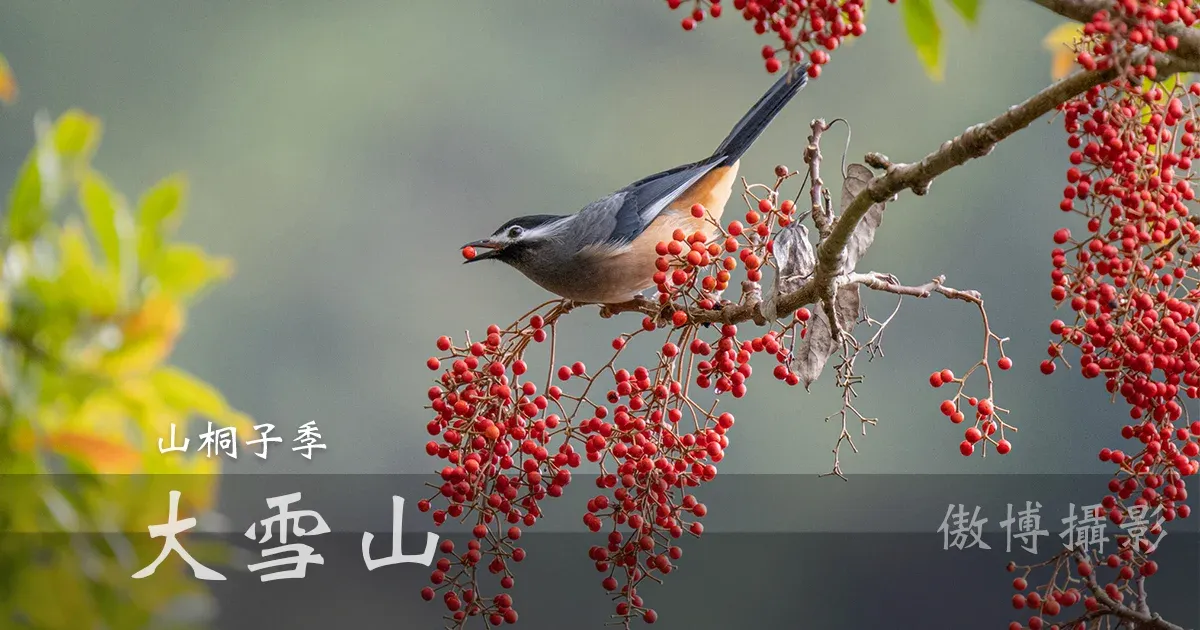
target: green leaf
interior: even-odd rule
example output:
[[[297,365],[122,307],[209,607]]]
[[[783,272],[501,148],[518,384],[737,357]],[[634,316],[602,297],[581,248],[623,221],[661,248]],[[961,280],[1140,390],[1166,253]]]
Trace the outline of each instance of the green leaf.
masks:
[[[84,177],[79,189],[79,203],[98,242],[108,262],[112,269],[120,269],[121,253],[121,225],[129,223],[124,201],[98,173],[88,172]]]
[[[151,269],[152,275],[156,277],[164,292],[176,298],[189,298],[216,280],[228,277],[233,269],[231,263],[224,259],[210,257],[200,248],[194,245],[176,244],[169,247],[160,254]]]
[[[8,229],[10,237],[17,241],[27,241],[34,237],[49,218],[49,210],[42,204],[42,182],[35,153],[31,154],[22,167],[10,193],[9,206]]]
[[[176,228],[183,213],[188,184],[186,178],[178,174],[163,179],[144,193],[140,200],[137,221],[139,236],[139,259],[150,260],[156,255],[161,246],[164,234],[170,234]]]
[[[947,0],[951,5],[969,25],[973,26],[977,24],[978,20],[978,15],[980,0]]]
[[[931,0],[901,0],[900,6],[906,30],[927,73],[933,80],[940,81],[943,77],[943,62],[941,46],[941,32]]]
[[[52,126],[45,124],[45,132],[39,132],[38,146],[29,155],[10,194],[8,226],[9,234],[15,241],[25,241],[33,239],[49,219],[52,210],[62,192],[63,182],[61,170],[63,166],[75,168],[86,164],[98,146],[101,134],[101,124],[98,119],[74,108],[66,112]]]

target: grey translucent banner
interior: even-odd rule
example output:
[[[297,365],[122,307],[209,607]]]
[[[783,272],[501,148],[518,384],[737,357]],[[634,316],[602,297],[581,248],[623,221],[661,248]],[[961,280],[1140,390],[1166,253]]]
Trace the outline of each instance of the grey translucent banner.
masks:
[[[7,501],[40,492],[60,495],[39,527],[22,524],[0,511],[0,593],[16,592],[7,628],[39,627],[29,588],[46,590],[44,602],[53,602],[71,578],[121,594],[129,608],[145,605],[159,581],[190,585],[186,593],[123,626],[109,622],[111,630],[139,628],[442,628],[442,599],[427,603],[418,596],[434,569],[420,559],[432,535],[465,544],[470,523],[434,527],[430,515],[417,511],[417,502],[434,494],[432,476],[342,475],[225,475],[212,511],[191,512],[187,490],[196,480],[188,477],[0,477],[0,493]],[[693,490],[708,509],[702,538],[681,537],[683,554],[663,585],[647,584],[639,592],[660,616],[654,628],[1004,628],[1011,620],[1026,621],[1030,612],[1013,610],[1009,561],[1029,565],[1050,557],[1088,526],[1094,530],[1084,541],[1111,549],[1128,528],[1086,522],[1085,508],[1107,495],[1108,477],[1053,475],[955,476],[861,475],[845,480],[804,476],[728,475]],[[590,475],[579,473],[561,498],[543,501],[547,516],[519,539],[528,556],[514,565],[515,585],[511,592],[523,629],[603,628],[614,606],[588,553],[589,546],[605,544],[608,528],[592,535],[581,522],[587,500],[600,493]],[[1160,570],[1146,582],[1152,609],[1184,628],[1200,627],[1200,516],[1165,522],[1156,557]],[[177,536],[180,549],[196,550],[193,560],[224,579],[202,580],[168,541],[118,523],[70,523],[71,497],[82,483],[94,489],[118,485],[144,502],[130,508],[168,524],[172,490],[178,491],[176,521],[195,517],[193,527]],[[281,567],[258,566],[286,556],[267,551],[285,544],[305,544],[321,561],[306,564],[302,577],[263,579]],[[69,555],[79,566],[58,567],[64,578],[14,590],[14,582]],[[282,541],[278,527],[282,504],[305,536],[291,529]],[[80,546],[96,549],[99,566],[87,566]],[[1062,622],[1083,613],[1078,605],[1058,616]],[[1049,579],[1049,573],[1034,573],[1030,587]],[[1190,493],[1185,503],[1194,509],[1198,499]],[[486,627],[479,618],[466,627]],[[161,557],[152,574],[146,566]]]

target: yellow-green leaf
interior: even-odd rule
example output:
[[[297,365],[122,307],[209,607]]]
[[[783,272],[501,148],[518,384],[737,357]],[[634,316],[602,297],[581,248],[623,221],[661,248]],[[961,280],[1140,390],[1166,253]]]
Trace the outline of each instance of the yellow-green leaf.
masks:
[[[22,167],[10,193],[9,206],[8,229],[10,237],[17,241],[26,241],[31,239],[38,233],[49,217],[49,209],[44,206],[42,199],[42,184],[36,154],[31,154]]]
[[[68,222],[59,235],[62,272],[58,280],[59,289],[71,299],[75,307],[85,309],[95,316],[106,316],[114,313],[117,307],[117,292],[115,284],[116,278],[115,274],[104,275],[97,269],[86,237],[80,224],[76,222]]]
[[[232,265],[228,260],[211,257],[197,246],[180,244],[167,247],[157,258],[151,272],[157,279],[163,291],[170,295],[180,298],[191,297],[214,281],[228,277],[232,271]]]
[[[10,289],[6,286],[0,284],[0,331],[8,331],[12,322],[12,306]]]
[[[120,269],[122,233],[122,224],[128,226],[129,220],[124,201],[99,174],[89,171],[84,177],[79,189],[79,201],[94,235],[112,269]]]
[[[18,86],[11,68],[4,56],[0,53],[0,100],[6,104],[11,104],[15,102],[19,92]]]
[[[974,26],[978,21],[978,15],[980,0],[947,0],[951,5],[962,17],[968,24]]]
[[[112,377],[125,378],[145,373],[161,364],[173,349],[173,340],[158,336],[130,341],[111,353],[104,355],[101,359],[97,369],[102,372]]]
[[[916,49],[917,55],[929,76],[937,82],[943,78],[944,61],[942,55],[940,26],[930,0],[901,0],[900,5],[904,24],[910,40]]]
[[[1055,81],[1068,75],[1075,64],[1076,54],[1074,50],[1074,45],[1082,36],[1082,25],[1078,23],[1068,22],[1057,27],[1048,34],[1043,41],[1044,46],[1052,53],[1051,76]]]
[[[137,221],[139,235],[139,259],[150,260],[159,250],[164,234],[171,234],[177,226],[183,213],[188,184],[186,178],[179,173],[161,180],[144,193],[140,200]]]
[[[225,426],[232,426],[245,434],[252,430],[252,424],[247,416],[230,408],[224,398],[214,387],[192,375],[176,367],[166,366],[155,371],[150,378],[165,403],[181,411],[193,411]]]
[[[102,125],[99,119],[77,109],[73,109],[64,113],[55,123],[53,140],[55,149],[64,159],[90,159],[100,141],[102,133]]]

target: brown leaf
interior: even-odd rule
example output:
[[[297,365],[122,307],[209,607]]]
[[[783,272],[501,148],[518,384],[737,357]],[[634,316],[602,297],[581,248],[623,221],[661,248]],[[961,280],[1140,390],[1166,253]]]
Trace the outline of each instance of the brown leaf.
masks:
[[[795,371],[807,388],[819,377],[832,354],[841,346],[833,337],[828,317],[824,308],[818,308],[807,328],[806,337],[798,342],[793,360]],[[875,233],[881,222],[885,204],[874,204],[857,224],[848,241],[843,253],[840,274],[850,273],[874,241]],[[851,333],[858,321],[861,308],[861,299],[858,284],[840,286],[835,295],[833,309],[840,330]],[[874,177],[873,171],[861,164],[851,164],[847,168],[841,196],[841,210],[843,214],[856,197],[867,189]],[[810,274],[816,259],[809,244],[808,253],[812,260],[807,269]],[[779,247],[778,240],[774,247],[778,253]],[[793,248],[803,253],[803,247]]]
[[[772,287],[766,299],[760,306],[761,311],[766,318],[773,321],[778,317],[777,308],[777,301],[781,296],[797,290],[809,279],[816,264],[815,250],[808,238],[808,229],[799,223],[794,223],[779,232],[771,244],[771,251],[777,268]]]
[[[825,309],[818,309],[808,325],[805,337],[797,343],[793,363],[793,368],[807,389],[822,373],[829,358],[841,345],[833,339]],[[851,333],[858,320],[861,306],[859,285],[851,284],[839,287],[834,300],[834,311],[840,328],[847,333]]]
[[[775,281],[775,292],[789,293],[799,288],[810,276],[816,264],[815,250],[808,238],[808,229],[800,223],[794,223],[779,232],[774,239],[772,246],[772,253],[778,268]]]
[[[841,273],[853,272],[859,261],[874,241],[876,229],[880,226],[886,204],[873,204],[856,226],[845,248]],[[852,164],[847,167],[847,172],[843,185],[841,201],[841,211],[844,212],[858,195],[866,189],[874,179],[874,173],[866,166],[859,164]]]

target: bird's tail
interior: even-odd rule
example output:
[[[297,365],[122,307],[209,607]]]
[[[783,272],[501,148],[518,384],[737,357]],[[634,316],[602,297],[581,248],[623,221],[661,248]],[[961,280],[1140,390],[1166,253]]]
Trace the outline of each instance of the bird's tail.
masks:
[[[723,158],[721,165],[730,165],[739,159],[757,139],[775,117],[791,99],[807,82],[808,64],[799,64],[775,83],[743,117],[735,126],[727,137],[714,152],[713,156]]]

